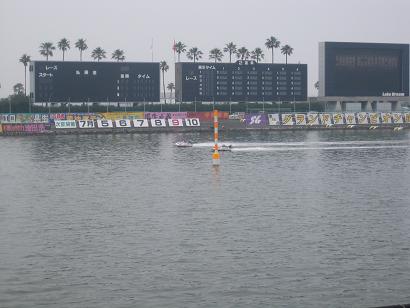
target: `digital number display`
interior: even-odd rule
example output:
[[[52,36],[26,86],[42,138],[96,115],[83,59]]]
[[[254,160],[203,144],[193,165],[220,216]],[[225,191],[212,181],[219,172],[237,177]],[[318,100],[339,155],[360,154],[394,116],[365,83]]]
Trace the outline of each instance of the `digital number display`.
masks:
[[[112,62],[88,62],[34,61],[30,66],[31,80],[34,80],[34,88],[32,85],[32,96],[35,102],[144,102],[159,102],[160,98],[160,76],[159,63]]]
[[[322,96],[408,96],[409,92],[409,45],[405,44],[352,43],[334,42],[324,42],[322,46],[322,56],[320,59],[320,66],[324,70],[319,84],[325,87],[320,90]]]
[[[240,102],[247,101],[305,101],[307,98],[307,64],[277,64],[257,63],[254,61],[238,61],[235,63],[176,63],[176,99],[179,101],[225,101],[223,102],[234,101]]]

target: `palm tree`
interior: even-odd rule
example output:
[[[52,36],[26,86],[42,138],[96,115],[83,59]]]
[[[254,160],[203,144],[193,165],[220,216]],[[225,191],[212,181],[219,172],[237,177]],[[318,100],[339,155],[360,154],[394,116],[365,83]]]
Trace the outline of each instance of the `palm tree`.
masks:
[[[170,101],[172,98],[172,93],[175,88],[174,82],[173,84],[172,82],[168,84],[167,87],[167,88],[170,92]]]
[[[106,58],[106,51],[101,48],[102,47],[98,47],[96,48],[92,51],[91,56],[93,59],[98,61],[98,62],[104,58]]]
[[[160,69],[162,72],[163,85],[164,97],[165,103],[166,105],[166,101],[165,84],[165,72],[168,71],[169,67],[166,61],[161,61],[160,64]]]
[[[249,58],[250,54],[247,48],[246,47],[242,47],[238,49],[236,53],[237,58],[243,60],[247,60]]]
[[[272,50],[272,65],[274,62],[274,49],[280,47],[280,41],[276,38],[272,36],[266,40],[265,45],[267,48]]]
[[[221,50],[217,48],[213,48],[215,49],[210,50],[209,55],[209,59],[214,59],[215,61],[215,63],[221,61],[223,57],[223,54]]]
[[[82,55],[83,51],[87,49],[88,47],[86,43],[86,40],[82,39],[78,39],[76,43],[75,42],[75,47],[79,49],[80,51],[80,61],[82,61]]]
[[[178,62],[180,62],[180,54],[185,52],[186,50],[186,45],[183,43],[179,41],[180,42],[177,42],[174,46],[175,50],[178,54]]]
[[[281,49],[281,53],[285,55],[286,57],[286,65],[287,63],[287,57],[291,55],[293,53],[293,49],[292,47],[288,45],[283,45]]]
[[[124,51],[119,49],[116,49],[112,54],[112,59],[116,59],[118,61],[116,62],[123,61],[125,60]]]
[[[63,62],[65,57],[65,53],[69,48],[70,50],[70,42],[65,38],[64,38],[60,40],[57,45],[58,45],[58,47],[63,53]]]
[[[197,59],[198,60],[202,58],[203,53],[196,47],[192,47],[187,53],[187,55],[188,59],[193,60],[194,64],[195,63]]]
[[[229,61],[231,64],[231,60],[232,54],[236,54],[237,50],[236,46],[233,42],[229,42],[231,43],[226,44],[226,48],[225,46],[223,50],[225,53],[229,53]]]
[[[48,57],[50,56],[53,56],[53,50],[55,50],[55,48],[51,42],[45,42],[40,45],[40,54],[46,57],[47,62],[48,61]]]
[[[258,64],[260,60],[264,58],[264,54],[261,48],[257,47],[256,49],[251,52],[251,58],[255,60]]]
[[[28,64],[31,60],[30,56],[26,55],[27,54],[23,54],[19,60],[19,62],[23,63],[24,67],[24,86],[25,96],[26,94],[26,69]]]
[[[13,86],[13,91],[15,95],[22,95],[25,90],[22,84],[20,83],[18,83]]]

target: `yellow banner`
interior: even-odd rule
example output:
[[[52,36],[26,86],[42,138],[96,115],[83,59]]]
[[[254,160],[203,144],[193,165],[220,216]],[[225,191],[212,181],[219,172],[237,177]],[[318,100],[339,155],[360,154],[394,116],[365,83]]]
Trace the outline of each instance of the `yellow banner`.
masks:
[[[144,119],[144,112],[107,112],[105,113],[101,113],[101,115],[104,119],[109,120],[116,120],[127,119],[131,120],[136,119]]]

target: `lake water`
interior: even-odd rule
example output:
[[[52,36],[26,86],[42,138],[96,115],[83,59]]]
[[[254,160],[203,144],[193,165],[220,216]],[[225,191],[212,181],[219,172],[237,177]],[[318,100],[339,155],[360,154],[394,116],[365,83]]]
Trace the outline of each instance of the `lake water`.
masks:
[[[0,138],[0,307],[321,307],[363,307],[410,303],[410,134],[406,131],[331,131],[261,132],[253,131],[222,133],[222,142],[234,144],[232,153],[222,153],[219,169],[212,168],[210,133],[106,135],[8,137]],[[184,138],[197,143],[193,148],[174,148],[173,143]]]

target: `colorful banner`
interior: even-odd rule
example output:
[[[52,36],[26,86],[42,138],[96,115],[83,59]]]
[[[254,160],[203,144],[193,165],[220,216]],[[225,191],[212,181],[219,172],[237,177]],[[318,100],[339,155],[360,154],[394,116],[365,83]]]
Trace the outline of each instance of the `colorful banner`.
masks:
[[[66,113],[51,113],[49,114],[49,118],[52,122],[52,120],[56,121],[54,120],[66,120]]]
[[[405,122],[408,123],[410,123],[410,113],[405,113],[404,118],[405,118]]]
[[[319,125],[319,114],[317,113],[308,113],[307,116],[307,125]]]
[[[279,114],[268,114],[268,119],[269,125],[271,125],[275,126],[280,125],[280,121]]]
[[[186,112],[145,112],[144,114],[144,118],[149,119],[184,119],[188,117],[188,113]]]
[[[31,124],[2,124],[2,129],[4,133],[20,132],[23,133],[43,133],[49,130],[49,125],[42,123],[35,123]]]
[[[190,118],[197,118],[201,120],[202,121],[206,121],[213,122],[213,112],[187,112],[187,117]],[[229,118],[229,112],[223,112],[219,111],[218,114],[219,121],[220,120],[228,120]],[[237,114],[241,114],[243,113],[239,113]]]
[[[107,112],[105,113],[101,113],[101,117],[104,119],[116,121],[115,120],[127,119],[129,120],[138,119],[143,119],[144,117],[144,112]]]
[[[4,113],[6,114],[0,114],[0,123],[15,123],[16,121],[16,115],[14,114]]]
[[[62,129],[74,129],[78,126],[76,126],[76,121],[72,120],[54,120],[55,128]]]
[[[282,125],[294,125],[293,118],[292,114],[288,114],[284,113],[285,114],[281,114]]]
[[[357,124],[356,120],[355,113],[346,113],[344,114],[345,120],[347,125],[352,125]]]
[[[369,113],[369,120],[370,124],[378,124],[380,123],[379,118],[379,114],[377,113]]]
[[[234,113],[229,115],[229,119],[237,120],[241,120],[245,119],[245,112],[236,112]]]
[[[362,125],[365,124],[369,124],[368,119],[368,114],[365,112],[361,112],[357,113],[357,116],[358,124]]]
[[[383,125],[384,124],[391,124],[392,122],[392,114],[390,113],[381,113],[381,117]]]
[[[401,113],[393,113],[392,115],[393,119],[393,123],[396,124],[402,124],[403,122],[403,117]]]
[[[332,125],[332,116],[331,114],[323,113],[325,114],[320,114],[320,120],[322,125]]]
[[[296,125],[306,125],[306,119],[305,114],[295,114]]]
[[[66,116],[66,120],[74,120],[78,121],[83,120],[94,120],[103,119],[102,115],[97,113],[67,113]]]
[[[344,114],[340,113],[334,113],[333,116],[333,124],[336,125],[343,125],[344,123]]]
[[[31,123],[49,123],[49,114],[39,113],[18,113],[16,114],[0,114],[0,123]]]
[[[245,119],[245,124],[248,126],[254,126],[252,127],[258,126],[256,127],[266,126],[268,123],[268,118],[266,114],[262,113],[256,113],[252,114],[246,114]]]

